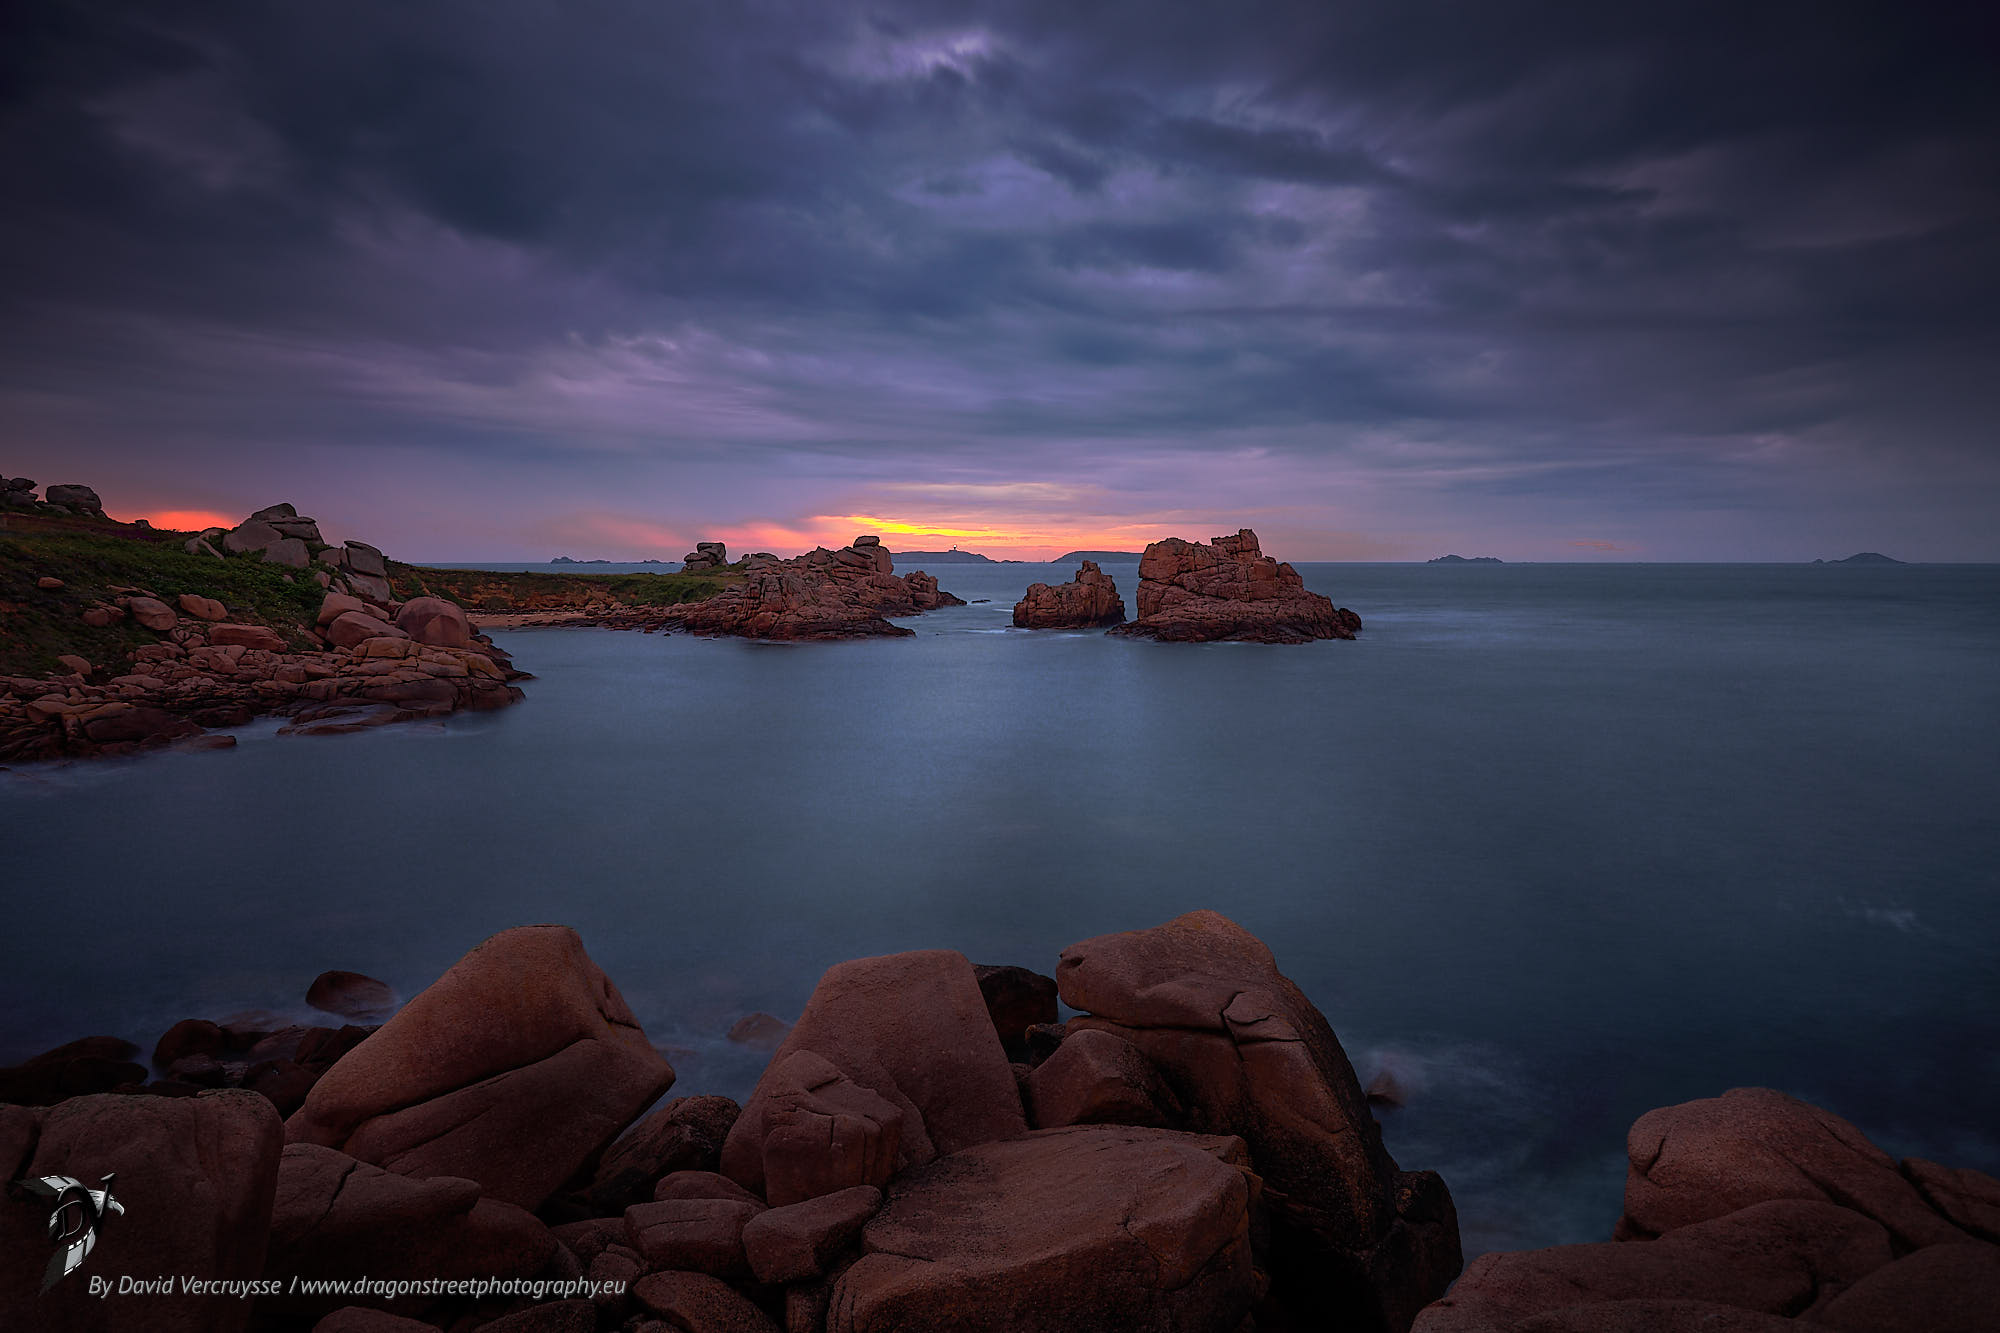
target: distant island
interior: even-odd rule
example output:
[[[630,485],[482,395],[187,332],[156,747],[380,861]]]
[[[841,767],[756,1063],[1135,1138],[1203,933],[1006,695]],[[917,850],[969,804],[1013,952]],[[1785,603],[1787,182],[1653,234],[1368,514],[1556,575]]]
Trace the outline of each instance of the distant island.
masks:
[[[901,551],[891,552],[892,560],[899,563],[918,561],[946,564],[977,564],[1022,563],[1017,560],[994,560],[983,554],[965,551],[954,547],[946,551]]]
[[[1893,565],[1906,563],[1880,553],[1872,552],[1859,552],[1847,558],[1830,561],[1815,559],[1812,564],[1851,564],[1874,565]]]
[[[1484,564],[1500,564],[1505,562],[1496,557],[1485,556],[1468,558],[1459,556],[1455,554],[1449,554],[1431,559],[1425,563],[1438,564],[1465,564],[1469,563]]]
[[[547,563],[561,565],[598,565],[621,564],[658,564],[667,563],[655,558],[649,558],[633,561],[613,561],[602,559],[579,560],[566,556],[556,556]]]
[[[1118,561],[1136,561],[1142,558],[1142,552],[1106,551],[1072,551],[1055,558],[1051,563],[1068,563],[1074,561],[1089,560],[1097,562]]]

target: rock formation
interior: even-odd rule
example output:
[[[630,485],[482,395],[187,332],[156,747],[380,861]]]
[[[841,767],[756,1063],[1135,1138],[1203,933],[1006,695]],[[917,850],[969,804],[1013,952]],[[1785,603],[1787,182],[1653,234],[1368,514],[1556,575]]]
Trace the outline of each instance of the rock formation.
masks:
[[[890,623],[887,617],[910,615],[964,602],[938,588],[937,579],[921,570],[899,578],[893,574],[890,554],[876,536],[861,536],[849,547],[834,552],[822,547],[787,561],[762,552],[745,558],[745,580],[704,601],[667,608],[660,619],[697,634],[788,640],[912,635],[914,631]]]
[[[1489,1330],[1755,1330],[1800,1327],[1875,1333],[1989,1329],[2000,1291],[2000,1182],[1976,1172],[1942,1168],[1921,1159],[1892,1160],[1846,1120],[1771,1090],[1752,1088],[1649,1112],[1630,1130],[1625,1208],[1613,1241],[1481,1256],[1446,1297],[1425,1311],[1415,1325],[1419,1333],[1485,1333]]]
[[[1095,562],[1083,560],[1073,581],[1058,585],[1033,583],[1013,609],[1013,624],[1018,627],[1037,629],[1109,626],[1123,623],[1126,618],[1125,608],[1112,578],[1103,574]]]
[[[726,545],[720,542],[704,542],[696,542],[695,550],[683,557],[683,573],[700,573],[718,569],[728,564]]]
[[[1478,1333],[1918,1333],[1986,1330],[2000,1301],[2000,1180],[1915,1159],[1891,1160],[1840,1118],[1763,1089],[1653,1111],[1634,1124],[1620,1240],[1480,1257],[1442,1300],[1459,1255],[1451,1198],[1435,1174],[1395,1169],[1332,1030],[1259,942],[1223,917],[1200,911],[1158,927],[1089,939],[1063,952],[1055,984],[1081,1016],[1057,1027],[1041,976],[936,950],[859,960],[829,969],[745,1108],[718,1096],[645,1106],[673,1077],[572,931],[556,925],[505,931],[473,951],[381,1028],[287,1028],[254,1016],[176,1023],[153,1049],[165,1077],[149,1085],[130,1041],[88,1037],[0,1074],[0,1091],[49,1105],[0,1105],[0,1170],[113,1178],[122,1213],[81,1273],[43,1295],[48,1209],[23,1193],[0,1197],[0,1327],[305,1330],[323,1333],[572,1333],[669,1328],[799,1333],[926,1333],[933,1329],[1171,1333],[1338,1329]],[[482,1278],[557,1284],[552,1298],[306,1293],[292,1278],[394,1281]],[[124,1273],[277,1284],[260,1295],[93,1298],[87,1276]],[[311,992],[394,1001],[365,976],[328,972]]]
[[[1137,620],[1114,628],[1110,633],[1175,642],[1242,641],[1295,644],[1320,639],[1353,639],[1361,626],[1359,616],[1306,589],[1293,566],[1262,555],[1255,533],[1245,528],[1233,536],[1215,536],[1206,547],[1174,537],[1150,544],[1141,560]]]

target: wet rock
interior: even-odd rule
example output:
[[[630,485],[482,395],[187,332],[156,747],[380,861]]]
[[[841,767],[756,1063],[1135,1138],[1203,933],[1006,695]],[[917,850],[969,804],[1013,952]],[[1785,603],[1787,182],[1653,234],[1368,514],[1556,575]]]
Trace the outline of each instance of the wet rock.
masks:
[[[1263,555],[1255,533],[1245,528],[1233,536],[1216,536],[1205,546],[1175,538],[1149,544],[1141,561],[1137,620],[1114,628],[1110,633],[1180,642],[1230,640],[1275,643],[1303,643],[1318,639],[1353,639],[1360,628],[1359,616],[1306,589],[1295,569]]]
[[[863,1255],[836,1282],[828,1315],[828,1333],[871,1333],[924,1328],[1008,1329],[1016,1333],[1119,1333],[1136,1329],[1234,1330],[1248,1317],[1258,1292],[1250,1239],[1247,1177],[1217,1156],[1215,1141],[1158,1130],[1096,1126],[1036,1132],[1008,1141],[979,1144],[899,1175],[881,1212],[863,1228]]]
[[[170,1067],[183,1058],[194,1055],[212,1055],[224,1050],[225,1038],[219,1026],[211,1021],[189,1018],[176,1023],[160,1038],[152,1054],[154,1066],[164,1069]]]
[[[1268,947],[1214,911],[1180,916],[1162,927],[1098,937],[1065,949],[1056,972],[1062,1000],[1085,1015],[1071,1021],[1066,1047],[1084,1030],[1098,1028],[1125,1039],[1147,1057],[1179,1100],[1187,1129],[1242,1137],[1272,1193],[1274,1297],[1296,1312],[1336,1310],[1356,1329],[1404,1329],[1422,1306],[1442,1293],[1461,1262],[1449,1191],[1430,1173],[1402,1173],[1386,1151],[1348,1059],[1324,1017],[1277,967]]]
[[[1095,562],[1084,560],[1072,581],[1057,586],[1039,582],[1031,585],[1013,609],[1013,624],[1018,627],[1038,629],[1095,627],[1122,624],[1126,618],[1126,611],[1113,579],[1103,574]]]
[[[489,1196],[533,1209],[597,1155],[674,1080],[673,1070],[647,1040],[615,986],[589,958],[576,934],[566,927],[542,926],[503,931],[475,949],[321,1077],[287,1129],[289,1141],[322,1144],[411,1176],[459,1176],[479,1183]]]
[[[92,1189],[104,1188],[103,1177],[123,1210],[105,1220],[102,1247],[85,1262],[84,1274],[173,1275],[175,1290],[144,1298],[144,1326],[150,1330],[241,1330],[248,1326],[253,1303],[181,1291],[182,1278],[249,1281],[263,1272],[283,1130],[271,1103],[252,1093],[225,1089],[186,1097],[101,1095],[75,1098],[42,1112],[0,1107],[0,1145],[9,1181],[53,1175],[74,1178]],[[9,1189],[0,1208],[0,1328],[77,1330],[81,1333],[131,1329],[138,1301],[95,1298],[82,1273],[40,1291],[49,1256],[48,1210],[42,1201]]]
[[[382,981],[351,971],[329,970],[315,978],[305,995],[306,1003],[313,1008],[344,1017],[379,1023],[394,1012],[399,1002],[394,990]]]
[[[1633,1124],[1627,1143],[1629,1161],[1624,1210],[1616,1235],[1637,1238],[1656,1236],[1766,1200],[1803,1199],[1835,1202],[1879,1221],[1906,1249],[1969,1239],[1929,1204],[1891,1158],[1842,1118],[1770,1089],[1748,1088],[1649,1112]]]
[[[733,1128],[723,1152],[722,1172],[779,1205],[853,1185],[881,1185],[878,1154],[894,1139],[892,1164],[900,1169],[976,1143],[1019,1134],[1027,1128],[1013,1077],[970,963],[960,954],[938,949],[840,963],[826,972]],[[811,1144],[838,1130],[848,1151],[837,1171],[810,1160]]]

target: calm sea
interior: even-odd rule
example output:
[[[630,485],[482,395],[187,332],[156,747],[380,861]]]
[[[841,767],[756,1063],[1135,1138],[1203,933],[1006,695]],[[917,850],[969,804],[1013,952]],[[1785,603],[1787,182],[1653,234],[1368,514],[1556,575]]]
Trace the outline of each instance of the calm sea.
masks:
[[[1409,1097],[1383,1123],[1403,1164],[1441,1169],[1458,1194],[1468,1251],[1603,1238],[1618,1210],[1625,1128],[1644,1109],[1749,1083],[1780,1087],[1846,1114],[1892,1151],[2000,1169],[2000,567],[1380,565],[1305,565],[1307,583],[1364,616],[1362,639],[1301,647],[1175,646],[1009,628],[1010,605],[1027,583],[1069,573],[1040,565],[939,567],[946,588],[986,602],[914,619],[915,640],[786,646],[586,630],[519,631],[500,637],[536,680],[512,711],[354,737],[291,740],[248,727],[236,751],[0,771],[12,961],[0,982],[0,1061],[93,1032],[151,1042],[173,1019],[266,1007],[291,1013],[320,969],[359,969],[413,993],[489,932],[528,922],[573,923],[682,1073],[676,1092],[746,1093],[762,1060],[721,1037],[744,1012],[795,1015],[824,967],[852,956],[937,945],[1049,971],[1066,943],[1212,906],[1259,933],[1335,1026],[1365,1079],[1390,1069]],[[1131,600],[1134,566],[1109,566]]]

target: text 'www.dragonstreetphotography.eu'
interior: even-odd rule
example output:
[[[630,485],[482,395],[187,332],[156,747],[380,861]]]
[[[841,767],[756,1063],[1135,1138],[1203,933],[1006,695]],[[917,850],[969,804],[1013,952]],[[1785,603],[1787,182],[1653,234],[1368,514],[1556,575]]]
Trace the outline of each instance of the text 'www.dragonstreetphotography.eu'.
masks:
[[[287,1296],[338,1296],[389,1299],[408,1297],[526,1297],[533,1300],[593,1299],[623,1295],[627,1285],[622,1281],[595,1281],[585,1278],[555,1280],[495,1278],[434,1279],[310,1278],[239,1280],[167,1275],[145,1278],[123,1275],[118,1277],[90,1276],[89,1292],[93,1297],[128,1296],[203,1296],[240,1299]]]

